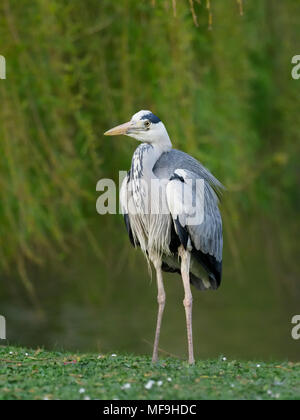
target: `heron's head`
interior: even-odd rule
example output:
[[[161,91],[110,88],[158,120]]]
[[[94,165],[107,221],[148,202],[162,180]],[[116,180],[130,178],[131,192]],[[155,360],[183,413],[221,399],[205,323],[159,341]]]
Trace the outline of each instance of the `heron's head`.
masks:
[[[169,136],[165,127],[161,120],[150,111],[146,110],[142,110],[137,113],[133,115],[130,121],[123,124],[117,126],[105,132],[104,135],[110,136],[119,135],[124,135],[132,137],[139,141],[152,144],[156,144],[160,145],[164,147],[171,147],[171,142]]]

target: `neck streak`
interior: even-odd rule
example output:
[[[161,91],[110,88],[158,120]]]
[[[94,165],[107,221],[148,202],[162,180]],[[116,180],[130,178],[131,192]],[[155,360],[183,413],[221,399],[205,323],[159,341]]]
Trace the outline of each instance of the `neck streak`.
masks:
[[[130,175],[131,179],[144,179],[149,177],[153,177],[153,173],[152,170],[155,164],[162,154],[166,151],[157,145],[153,145],[145,143],[142,143],[135,151],[133,155],[131,168]]]

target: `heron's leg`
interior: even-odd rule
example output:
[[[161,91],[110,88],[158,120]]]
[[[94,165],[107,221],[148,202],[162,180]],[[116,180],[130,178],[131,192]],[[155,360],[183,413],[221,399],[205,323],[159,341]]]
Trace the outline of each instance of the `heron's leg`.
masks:
[[[192,295],[190,285],[189,271],[190,265],[190,253],[187,249],[186,251],[183,246],[179,246],[179,254],[181,258],[181,274],[183,282],[184,290],[185,294],[183,302],[185,308],[187,331],[188,344],[189,362],[190,364],[194,364],[193,338],[192,333]]]
[[[163,281],[161,266],[161,260],[155,260],[153,261],[156,271],[157,280],[158,296],[157,294],[158,307],[157,324],[156,329],[154,345],[153,351],[152,362],[157,362],[158,358],[158,348],[160,333],[162,319],[165,305],[165,292],[164,288]]]

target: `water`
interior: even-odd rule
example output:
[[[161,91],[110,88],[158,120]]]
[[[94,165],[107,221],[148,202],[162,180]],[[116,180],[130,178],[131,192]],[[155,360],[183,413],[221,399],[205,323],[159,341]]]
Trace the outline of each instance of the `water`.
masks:
[[[0,314],[5,315],[7,322],[7,336],[10,343],[33,347],[42,346],[49,349],[63,349],[77,351],[151,353],[155,327],[157,306],[155,276],[151,281],[144,258],[122,239],[114,245],[116,251],[107,244],[102,250],[107,258],[101,261],[94,255],[88,243],[74,250],[73,256],[63,262],[58,262],[39,269],[35,268],[30,271],[30,277],[35,286],[43,314],[41,318],[32,306],[18,280],[2,278],[0,296]],[[229,248],[225,246],[223,283],[218,291],[200,292],[193,288],[193,325],[196,358],[212,358],[224,355],[229,358],[256,359],[281,359],[300,360],[300,340],[296,341],[291,338],[291,318],[299,312],[299,288],[296,283],[293,289],[283,278],[282,283],[270,274],[266,262],[266,256],[261,250],[266,248],[263,241],[258,242],[253,254],[250,239],[247,246],[240,248],[246,252],[241,255],[242,264],[238,267],[233,261]],[[167,299],[161,334],[160,348],[166,353],[185,358],[187,351],[184,308],[182,303],[183,289],[179,274],[165,274],[165,283]]]

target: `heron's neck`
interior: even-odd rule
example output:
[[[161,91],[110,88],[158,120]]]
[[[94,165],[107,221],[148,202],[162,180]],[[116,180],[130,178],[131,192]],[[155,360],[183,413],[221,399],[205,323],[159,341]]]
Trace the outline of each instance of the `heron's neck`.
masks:
[[[168,151],[172,148],[171,141],[170,144],[161,145],[153,144],[142,143],[135,151],[132,159],[131,172],[131,176],[136,179],[141,178],[145,179],[154,177],[152,171],[157,161],[163,153]]]

